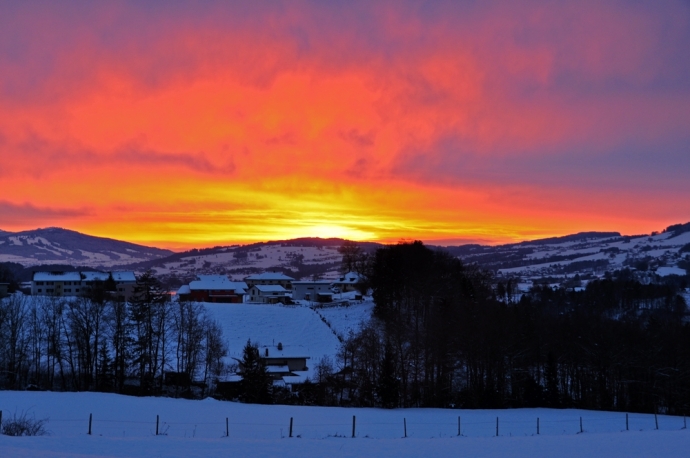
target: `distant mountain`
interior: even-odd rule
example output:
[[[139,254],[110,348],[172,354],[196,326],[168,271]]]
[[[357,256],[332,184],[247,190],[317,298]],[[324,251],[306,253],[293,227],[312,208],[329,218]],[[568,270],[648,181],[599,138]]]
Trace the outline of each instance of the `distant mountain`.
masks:
[[[469,263],[475,263],[486,269],[497,271],[504,275],[528,278],[564,277],[577,275],[600,276],[606,272],[628,268],[634,270],[658,274],[664,276],[674,274],[684,276],[690,264],[690,260],[683,253],[690,250],[690,223],[670,226],[660,233],[656,232],[649,235],[624,236],[617,232],[585,232],[571,235],[497,246],[467,245],[444,248],[449,252]]]
[[[112,239],[92,236],[61,228],[48,228],[17,232],[0,231],[0,262],[16,262],[26,266],[45,264],[62,264],[109,268],[115,266],[136,263],[169,256],[172,251],[125,242]]]
[[[140,272],[151,269],[161,278],[169,280],[171,286],[200,274],[222,274],[237,278],[264,271],[281,272],[297,279],[328,278],[337,277],[342,257],[337,249],[347,241],[339,238],[303,238],[262,242],[246,245],[218,246],[212,248],[194,249],[179,253],[110,239],[90,236],[59,228],[49,228],[15,233],[0,231],[0,262],[17,262],[25,266],[34,266],[46,264],[128,269]],[[602,275],[606,272],[626,268],[662,275],[684,275],[690,264],[690,223],[672,225],[660,233],[627,236],[616,232],[588,232],[497,246],[471,245],[440,247],[428,245],[432,248],[445,250],[465,261],[504,275],[526,279],[572,277],[577,274],[590,278]],[[383,245],[373,242],[356,242],[363,250],[371,252]]]

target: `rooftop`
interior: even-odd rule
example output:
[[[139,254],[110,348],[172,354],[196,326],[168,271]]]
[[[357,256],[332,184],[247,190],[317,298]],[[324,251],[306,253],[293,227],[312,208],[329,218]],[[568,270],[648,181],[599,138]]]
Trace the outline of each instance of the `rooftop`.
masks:
[[[290,277],[278,272],[265,272],[260,274],[256,274],[245,277],[245,280],[263,280],[284,281],[294,281],[294,278]]]
[[[53,272],[35,272],[33,276],[33,281],[81,281],[81,276],[79,272],[72,272],[57,271]]]

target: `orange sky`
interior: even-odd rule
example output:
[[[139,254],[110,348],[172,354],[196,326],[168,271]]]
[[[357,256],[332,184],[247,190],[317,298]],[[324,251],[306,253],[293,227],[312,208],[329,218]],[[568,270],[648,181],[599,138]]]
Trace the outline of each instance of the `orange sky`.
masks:
[[[178,3],[116,2],[104,7],[85,2],[0,7],[0,229],[15,231],[56,225],[96,235],[178,249],[308,236],[384,241],[416,239],[439,243],[500,243],[592,230],[645,233],[690,219],[690,6],[683,2],[527,2],[516,7],[512,2],[298,2],[224,2]]]

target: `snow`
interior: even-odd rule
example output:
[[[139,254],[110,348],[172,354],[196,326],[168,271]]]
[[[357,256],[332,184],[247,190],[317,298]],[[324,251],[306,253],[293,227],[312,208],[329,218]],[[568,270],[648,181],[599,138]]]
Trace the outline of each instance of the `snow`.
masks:
[[[27,412],[36,418],[48,418],[47,428],[51,436],[15,438],[0,435],[0,456],[17,457],[172,457],[244,456],[321,457],[368,457],[395,456],[400,458],[429,456],[518,457],[573,457],[686,456],[690,433],[683,428],[683,417],[658,416],[659,430],[655,430],[654,415],[630,414],[630,431],[625,431],[625,413],[574,410],[528,409],[502,410],[399,409],[390,410],[372,409],[252,405],[210,400],[194,401],[165,398],[140,398],[101,393],[66,393],[1,391],[0,408],[5,412],[4,421],[14,412]],[[93,414],[92,435],[87,435],[89,414]],[[352,438],[352,417],[356,415],[356,438]],[[155,436],[156,414],[160,417],[159,435]],[[458,416],[462,424],[462,436],[457,436]],[[293,438],[288,437],[291,417],[293,421]],[[495,438],[496,418],[499,417],[499,436]],[[540,418],[540,434],[536,435],[536,418]],[[583,421],[584,433],[579,434],[579,419]],[[403,438],[405,419],[408,438]],[[226,417],[229,434],[226,438]]]
[[[335,357],[339,344],[338,339],[313,310],[307,307],[244,303],[234,304],[203,303],[209,314],[220,324],[225,341],[229,344],[229,357],[241,359],[243,348],[249,338],[254,343],[273,347],[282,342],[285,355],[297,355],[310,357],[309,368],[310,375],[314,365],[324,356]],[[270,348],[271,356],[280,354],[276,348]]]
[[[678,267],[660,267],[656,270],[656,274],[660,276],[665,276],[674,275],[685,276],[686,274],[686,270]]]
[[[114,281],[119,283],[122,282],[136,282],[136,277],[134,272],[130,271],[115,271],[111,273]]]
[[[321,306],[315,306],[314,310],[333,331],[337,335],[344,339],[347,337],[350,330],[354,332],[358,331],[362,325],[370,320],[374,306],[373,300],[369,300],[358,302],[349,301],[347,306],[331,306],[327,305]]]
[[[62,272],[58,273],[44,272],[35,272],[33,278],[34,281],[81,281],[81,276],[79,272]]]

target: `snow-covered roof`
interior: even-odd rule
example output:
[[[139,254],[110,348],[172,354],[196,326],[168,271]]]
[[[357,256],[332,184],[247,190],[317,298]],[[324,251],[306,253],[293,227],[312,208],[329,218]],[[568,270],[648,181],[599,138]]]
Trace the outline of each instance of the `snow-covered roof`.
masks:
[[[136,277],[133,271],[119,271],[117,272],[112,272],[111,274],[112,276],[114,281],[118,283],[127,282],[136,282]]]
[[[245,290],[248,288],[245,282],[241,282],[229,281],[226,277],[225,281],[205,280],[198,280],[190,282],[189,286],[190,290],[204,291],[205,290],[213,290],[234,291],[240,294],[244,294]]]
[[[255,285],[254,288],[256,288],[259,292],[266,293],[270,293],[268,292],[275,293],[273,292],[283,293],[287,293],[287,289],[286,291],[282,286],[278,285]]]
[[[358,283],[360,280],[360,275],[355,272],[348,272],[348,273],[343,276],[342,276],[335,282],[333,283],[349,283],[347,284],[353,283],[351,284]]]
[[[109,279],[109,273],[90,271],[81,272],[82,279],[87,282],[100,281],[105,281]]]
[[[256,274],[245,277],[245,280],[262,280],[283,281],[292,281],[295,279],[278,272],[265,272],[260,274]]]
[[[292,282],[293,286],[298,285],[316,285],[314,286],[321,285],[330,285],[332,282],[328,280],[321,280],[319,281],[294,281]]]
[[[81,281],[81,276],[79,272],[64,272],[35,272],[33,278],[34,281]]]
[[[288,365],[266,365],[266,371],[269,373],[290,373],[290,369],[289,369]]]
[[[228,276],[222,275],[197,275],[197,280],[199,281],[210,282],[228,282],[229,280]]]
[[[189,285],[183,285],[178,289],[177,294],[178,295],[183,295],[190,294],[191,292]]]

